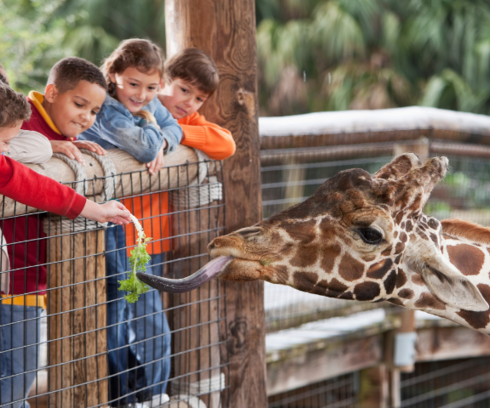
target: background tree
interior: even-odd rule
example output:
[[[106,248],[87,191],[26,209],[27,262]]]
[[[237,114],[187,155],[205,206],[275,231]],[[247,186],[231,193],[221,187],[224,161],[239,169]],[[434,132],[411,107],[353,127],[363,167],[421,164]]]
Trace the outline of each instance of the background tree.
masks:
[[[486,114],[490,113],[490,2],[484,0],[256,0],[260,103],[261,115],[283,115],[325,110],[372,109],[407,106],[416,104]],[[48,70],[54,61],[64,55],[78,55],[100,64],[122,39],[137,37],[149,38],[165,47],[164,0],[119,1],[115,0],[0,0],[0,55],[19,90],[42,88]]]

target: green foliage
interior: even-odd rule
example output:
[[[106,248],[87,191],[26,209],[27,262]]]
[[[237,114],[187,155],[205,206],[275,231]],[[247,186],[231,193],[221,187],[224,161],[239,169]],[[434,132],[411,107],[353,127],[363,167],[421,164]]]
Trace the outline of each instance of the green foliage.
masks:
[[[25,93],[32,89],[43,90],[51,66],[60,59],[72,53],[70,49],[61,45],[65,32],[64,22],[60,19],[54,19],[50,16],[64,0],[54,0],[48,1],[34,0],[28,1],[0,0],[0,63],[5,67],[11,83],[14,88]]]
[[[135,303],[138,299],[140,295],[145,293],[149,290],[149,286],[143,283],[136,277],[136,272],[146,272],[146,265],[151,259],[146,250],[146,243],[149,238],[137,243],[135,248],[130,253],[131,255],[129,259],[131,268],[129,279],[118,281],[121,286],[117,289],[129,292],[128,294],[124,296],[128,303]]]
[[[129,261],[130,261],[131,270],[129,278],[125,280],[119,281],[120,285],[119,290],[129,291],[129,294],[124,297],[129,303],[133,303],[137,301],[140,294],[144,294],[149,290],[149,286],[143,283],[136,277],[136,272],[146,272],[146,264],[150,261],[150,257],[146,250],[146,243],[152,238],[146,238],[141,225],[134,215],[130,215],[132,221],[137,229],[138,235],[136,246],[130,253]]]
[[[259,65],[263,73],[260,77],[261,107],[263,114],[298,114],[293,95],[302,95],[298,90],[299,81],[283,75],[284,70],[295,70],[297,79],[306,78],[302,86],[308,95],[305,111],[385,108],[418,104],[436,107],[488,114],[490,110],[490,3],[485,0],[439,0],[435,1],[409,0],[402,2],[395,0],[324,0],[303,5],[302,12],[291,18],[277,7],[278,0],[262,0],[256,4],[260,11],[258,22],[257,38]],[[274,103],[279,93],[284,104],[290,104],[290,108]]]
[[[55,17],[61,17],[67,19],[67,34],[63,43],[71,47],[78,56],[88,59],[97,65],[101,65],[103,59],[109,56],[121,40],[132,38],[148,38],[165,48],[165,33],[164,0],[145,0],[131,1],[109,0],[64,0],[61,6],[56,10]]]
[[[261,114],[280,115],[322,110],[371,109],[415,105],[431,106],[485,114],[490,114],[490,2],[483,0],[256,0],[257,44],[259,71],[259,97]],[[134,37],[149,38],[165,48],[164,0],[0,0],[0,62],[4,64],[15,87],[23,92],[32,89],[42,90],[50,67],[59,59],[68,55],[77,55],[88,59],[98,65],[108,56],[121,40]]]

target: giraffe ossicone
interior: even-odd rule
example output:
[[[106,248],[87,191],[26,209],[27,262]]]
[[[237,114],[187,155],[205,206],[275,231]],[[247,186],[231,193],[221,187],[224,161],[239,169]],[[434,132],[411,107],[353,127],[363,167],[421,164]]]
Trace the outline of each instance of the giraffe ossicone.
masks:
[[[190,291],[213,277],[237,281],[264,280],[272,283],[288,285],[302,291],[324,296],[370,302],[385,301],[411,309],[423,310],[490,335],[490,229],[458,220],[439,221],[421,212],[433,188],[445,175],[448,169],[448,160],[444,157],[431,158],[422,165],[416,155],[409,153],[397,157],[373,175],[361,169],[345,170],[329,179],[308,199],[250,227],[214,239],[207,249],[214,259],[194,274],[184,279],[174,280],[138,273],[140,279],[154,288],[170,292]]]

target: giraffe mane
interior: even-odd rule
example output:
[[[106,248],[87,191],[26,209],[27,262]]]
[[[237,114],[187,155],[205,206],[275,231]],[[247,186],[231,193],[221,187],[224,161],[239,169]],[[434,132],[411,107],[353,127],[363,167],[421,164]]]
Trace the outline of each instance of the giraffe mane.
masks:
[[[441,221],[442,229],[443,233],[450,236],[455,237],[465,238],[482,244],[490,244],[490,228],[480,226],[471,222],[465,221],[458,219],[451,219],[447,220]]]

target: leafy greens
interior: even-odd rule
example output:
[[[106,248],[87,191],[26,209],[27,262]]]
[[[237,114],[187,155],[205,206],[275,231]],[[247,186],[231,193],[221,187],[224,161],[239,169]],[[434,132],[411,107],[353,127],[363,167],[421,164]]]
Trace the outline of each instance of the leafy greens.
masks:
[[[128,279],[118,281],[120,285],[119,290],[123,290],[129,292],[128,294],[124,296],[128,303],[135,303],[138,299],[140,294],[146,293],[151,288],[139,280],[136,275],[137,272],[146,272],[146,265],[151,259],[146,250],[146,243],[152,239],[150,238],[146,238],[142,227],[137,218],[131,214],[130,217],[136,228],[138,233],[137,243],[135,248],[131,250],[129,259],[131,268],[130,275]]]

